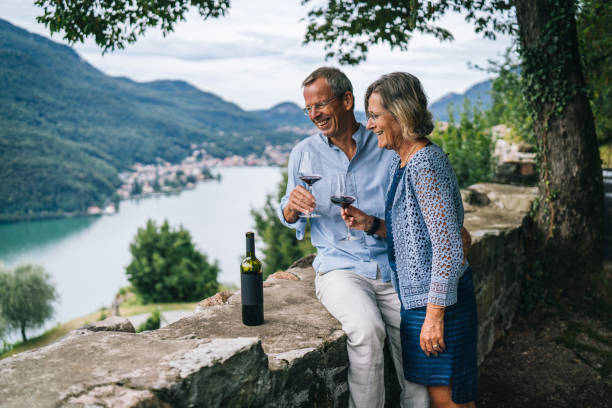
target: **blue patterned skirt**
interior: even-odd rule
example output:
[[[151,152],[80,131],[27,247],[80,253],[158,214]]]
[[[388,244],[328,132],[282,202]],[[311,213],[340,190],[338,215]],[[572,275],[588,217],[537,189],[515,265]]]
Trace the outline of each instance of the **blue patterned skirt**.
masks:
[[[469,267],[460,279],[458,285],[458,303],[446,308],[444,318],[444,341],[447,349],[438,355],[427,357],[420,347],[420,334],[427,308],[423,307],[401,311],[401,337],[403,353],[404,374],[406,379],[412,382],[430,386],[447,385],[452,384],[452,400],[459,404],[477,400],[478,390],[477,351],[477,316],[474,289],[471,269]]]

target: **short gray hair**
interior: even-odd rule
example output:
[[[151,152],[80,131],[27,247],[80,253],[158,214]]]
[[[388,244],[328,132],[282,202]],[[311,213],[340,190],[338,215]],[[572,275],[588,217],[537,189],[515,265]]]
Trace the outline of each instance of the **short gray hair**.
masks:
[[[344,72],[334,67],[319,67],[306,77],[306,78],[302,83],[302,87],[305,87],[311,84],[319,78],[325,78],[335,97],[341,97],[348,91],[353,92],[352,84]]]
[[[406,139],[411,140],[420,137],[424,137],[428,135],[432,132],[434,127],[431,114],[427,108],[428,104],[426,95],[418,78],[408,73],[402,72],[394,72],[383,76],[371,84],[367,89],[365,97],[365,104],[366,114],[368,111],[368,104],[370,96],[374,93],[378,94],[381,99],[383,107],[392,114],[399,123],[402,129],[402,136]]]

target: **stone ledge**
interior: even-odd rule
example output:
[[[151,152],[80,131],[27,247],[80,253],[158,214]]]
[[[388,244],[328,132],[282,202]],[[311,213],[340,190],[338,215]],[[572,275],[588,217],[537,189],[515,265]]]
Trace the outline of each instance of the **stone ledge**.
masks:
[[[158,330],[138,334],[108,331],[74,333],[53,345],[0,360],[0,399],[3,407],[51,407],[62,406],[143,407],[240,406],[263,407],[346,407],[348,402],[346,338],[339,324],[319,303],[314,293],[314,272],[311,266],[313,255],[294,262],[284,277],[294,276],[298,279],[268,279],[265,290],[265,325],[248,327],[241,324],[240,295],[221,294],[200,306],[196,313]],[[536,196],[533,189],[485,184],[471,187],[463,196],[477,195],[476,199],[466,204],[465,226],[473,233],[473,246],[469,256],[474,272],[479,314],[479,360],[483,359],[495,340],[510,326],[519,299],[524,255],[524,239],[521,227],[525,213],[521,201],[530,201]],[[395,406],[397,394],[391,385],[387,394],[387,406]],[[385,378],[394,378],[388,366]]]

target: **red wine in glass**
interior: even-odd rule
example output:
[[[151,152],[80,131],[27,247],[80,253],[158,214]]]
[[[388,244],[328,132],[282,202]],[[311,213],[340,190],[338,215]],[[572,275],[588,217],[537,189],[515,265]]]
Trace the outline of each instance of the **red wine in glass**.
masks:
[[[349,196],[331,196],[331,201],[333,204],[341,206],[342,208],[346,208],[355,201],[355,197]]]
[[[313,153],[308,151],[301,152],[301,155],[298,170],[298,176],[307,186],[309,192],[314,195],[312,188],[312,185],[323,178],[319,173],[320,167],[318,156]],[[320,215],[314,212],[306,214],[300,214],[300,217],[307,218],[313,218],[320,217]]]
[[[312,187],[313,184],[321,179],[323,177],[316,175],[305,175],[298,177],[303,181],[310,187]]]
[[[356,201],[356,186],[353,174],[351,173],[342,174],[337,174],[332,178],[330,199],[332,203],[342,207],[342,208],[346,208]],[[352,235],[349,227],[347,224],[347,235],[339,240],[342,241],[348,241],[361,239],[359,237]]]

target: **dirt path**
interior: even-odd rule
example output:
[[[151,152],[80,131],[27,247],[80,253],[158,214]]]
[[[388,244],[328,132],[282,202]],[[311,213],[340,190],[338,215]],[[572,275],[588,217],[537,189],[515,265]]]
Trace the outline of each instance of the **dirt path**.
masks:
[[[597,408],[612,407],[612,314],[610,308],[611,303],[609,296],[607,302],[586,300],[573,307],[547,307],[528,317],[518,317],[509,333],[495,347],[480,367],[480,395],[479,408],[502,408],[579,407]],[[607,265],[608,272],[612,272],[612,263]]]

